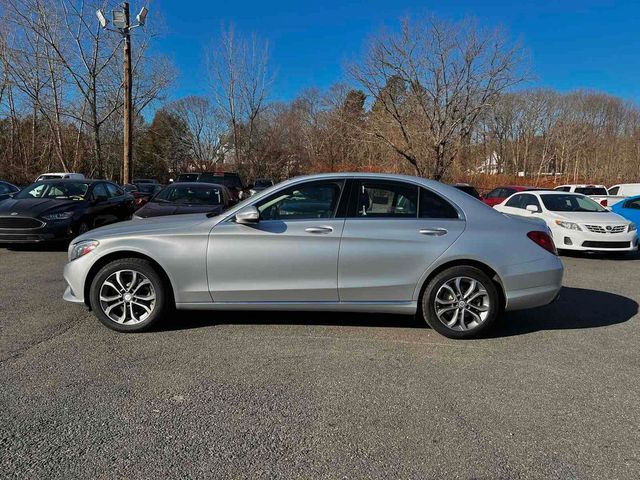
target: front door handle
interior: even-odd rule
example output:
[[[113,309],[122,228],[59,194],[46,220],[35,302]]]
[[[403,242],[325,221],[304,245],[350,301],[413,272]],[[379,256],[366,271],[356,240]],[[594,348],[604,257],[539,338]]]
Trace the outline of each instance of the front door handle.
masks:
[[[333,228],[329,226],[318,226],[316,227],[309,227],[305,229],[306,232],[316,234],[327,234],[333,232]]]
[[[434,229],[420,229],[419,232],[420,234],[430,236],[442,236],[446,234],[447,234],[447,230],[443,228],[438,228]]]

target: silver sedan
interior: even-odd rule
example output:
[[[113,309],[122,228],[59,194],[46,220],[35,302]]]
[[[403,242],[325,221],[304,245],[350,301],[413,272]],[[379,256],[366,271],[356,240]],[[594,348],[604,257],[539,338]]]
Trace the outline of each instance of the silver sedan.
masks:
[[[65,266],[66,300],[88,305],[103,324],[117,331],[130,332],[145,330],[169,314],[173,308],[196,310],[291,310],[418,314],[435,330],[451,338],[469,338],[487,331],[503,311],[543,306],[555,300],[561,287],[563,269],[546,226],[538,222],[507,217],[461,191],[438,182],[410,176],[356,173],[315,175],[287,180],[252,197],[220,215],[192,214],[130,221],[94,230],[79,237],[69,246],[69,263]]]

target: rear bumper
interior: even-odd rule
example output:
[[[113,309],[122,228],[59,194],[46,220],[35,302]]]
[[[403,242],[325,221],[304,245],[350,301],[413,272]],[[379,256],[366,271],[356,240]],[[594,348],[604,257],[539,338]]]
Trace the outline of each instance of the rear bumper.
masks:
[[[539,307],[549,304],[557,298],[562,287],[562,281],[564,270],[562,263],[558,257],[548,254],[542,259],[508,267],[501,277],[505,292],[506,302],[505,309],[508,311]]]

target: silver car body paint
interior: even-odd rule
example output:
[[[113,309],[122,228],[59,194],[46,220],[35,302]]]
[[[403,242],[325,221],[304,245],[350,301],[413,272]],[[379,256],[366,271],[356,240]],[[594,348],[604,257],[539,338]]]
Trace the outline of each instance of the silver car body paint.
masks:
[[[435,181],[409,176],[378,174],[343,173],[298,177],[268,188],[213,219],[199,214],[129,221],[91,231],[75,239],[73,243],[89,239],[101,242],[94,251],[67,264],[63,273],[68,285],[64,298],[71,302],[86,303],[87,280],[102,263],[113,256],[139,255],[148,257],[164,271],[171,284],[177,308],[196,309],[310,310],[415,313],[423,284],[434,271],[449,264],[480,263],[492,269],[503,290],[506,310],[529,308],[547,304],[556,297],[561,287],[563,267],[559,258],[543,249],[526,236],[529,231],[547,229],[541,223],[506,216],[455,188]],[[349,179],[393,180],[418,185],[437,193],[453,204],[459,213],[460,219],[346,218],[303,220],[261,221],[255,225],[242,225],[234,221],[235,213],[284,188],[309,181]],[[320,227],[325,234],[319,235],[307,232]],[[421,231],[437,233],[424,235]]]

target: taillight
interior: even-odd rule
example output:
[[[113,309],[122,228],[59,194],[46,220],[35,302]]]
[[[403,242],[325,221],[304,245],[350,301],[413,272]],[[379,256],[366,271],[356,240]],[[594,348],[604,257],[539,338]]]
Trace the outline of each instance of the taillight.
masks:
[[[527,236],[533,241],[541,247],[553,254],[558,255],[556,247],[553,240],[549,234],[545,232],[541,231],[532,231],[527,233]]]
[[[600,202],[600,203],[603,207],[607,207],[608,205],[608,199],[602,199]]]

